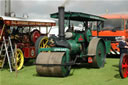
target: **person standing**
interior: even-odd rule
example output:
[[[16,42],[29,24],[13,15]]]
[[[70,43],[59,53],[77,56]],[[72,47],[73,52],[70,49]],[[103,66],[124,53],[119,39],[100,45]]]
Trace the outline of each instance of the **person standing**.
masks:
[[[125,38],[125,36],[122,36],[122,39],[119,44],[120,52],[120,54],[125,53],[127,53],[128,47],[128,39]],[[127,40],[127,41],[126,42],[126,40]]]

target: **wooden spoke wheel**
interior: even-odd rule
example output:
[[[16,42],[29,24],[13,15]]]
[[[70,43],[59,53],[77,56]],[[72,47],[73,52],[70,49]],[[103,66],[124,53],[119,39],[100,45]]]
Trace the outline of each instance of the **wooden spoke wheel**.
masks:
[[[128,54],[125,54],[125,53],[121,55],[120,58],[119,67],[119,71],[121,78],[125,78],[128,77]]]

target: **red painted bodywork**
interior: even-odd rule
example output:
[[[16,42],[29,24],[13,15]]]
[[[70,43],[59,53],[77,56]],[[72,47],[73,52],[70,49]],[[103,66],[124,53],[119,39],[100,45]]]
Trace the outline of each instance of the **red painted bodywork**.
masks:
[[[88,63],[93,63],[93,61],[92,57],[88,57]]]
[[[26,43],[28,44],[21,43],[17,43],[17,47],[21,49],[22,49],[23,53],[24,53],[24,57],[27,58],[35,58],[36,57],[35,54],[35,47],[34,46],[30,46],[30,44]]]
[[[32,47],[27,47],[23,48],[24,56],[26,58],[34,58],[35,56],[35,47],[30,46]]]

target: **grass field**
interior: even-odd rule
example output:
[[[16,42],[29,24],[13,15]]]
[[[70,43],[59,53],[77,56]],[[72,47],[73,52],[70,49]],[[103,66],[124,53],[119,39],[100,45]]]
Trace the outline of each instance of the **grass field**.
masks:
[[[78,66],[72,69],[70,75],[67,77],[62,78],[54,77],[41,77],[37,75],[36,71],[35,66],[26,66],[21,70],[18,73],[16,78],[16,76],[15,72],[11,73],[10,74],[9,69],[4,69],[1,71],[0,72],[0,85],[127,85],[128,83],[128,78],[124,79],[121,79],[119,74],[118,67],[119,59],[111,58],[107,58],[106,63],[104,68],[98,69],[91,68],[81,67]]]

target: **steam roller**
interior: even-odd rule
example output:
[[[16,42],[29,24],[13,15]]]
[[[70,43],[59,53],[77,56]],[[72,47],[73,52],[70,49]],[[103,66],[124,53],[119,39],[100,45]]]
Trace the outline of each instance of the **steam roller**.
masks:
[[[39,76],[51,76],[64,77],[69,75],[70,74],[71,66],[76,64],[79,63],[86,63],[90,64],[91,67],[99,68],[104,67],[104,64],[107,52],[108,53],[110,53],[110,41],[106,41],[100,38],[92,36],[90,28],[88,24],[90,22],[94,22],[92,21],[98,22],[98,24],[97,28],[100,28],[103,23],[105,19],[106,18],[104,18],[97,16],[84,13],[74,12],[64,12],[64,7],[59,7],[59,13],[55,13],[51,14],[51,17],[54,18],[59,18],[59,35],[57,36],[53,36],[55,35],[48,37],[44,37],[46,38],[44,43],[42,43],[40,47],[43,47],[39,49],[38,50],[38,54],[36,60],[36,70]],[[79,30],[75,30],[73,26],[70,25],[72,19],[72,21],[77,21],[83,23],[83,27],[82,30],[78,29]],[[66,32],[64,30],[64,21],[65,19],[69,21],[69,23],[68,28]],[[40,38],[39,40],[37,40],[39,43]]]

